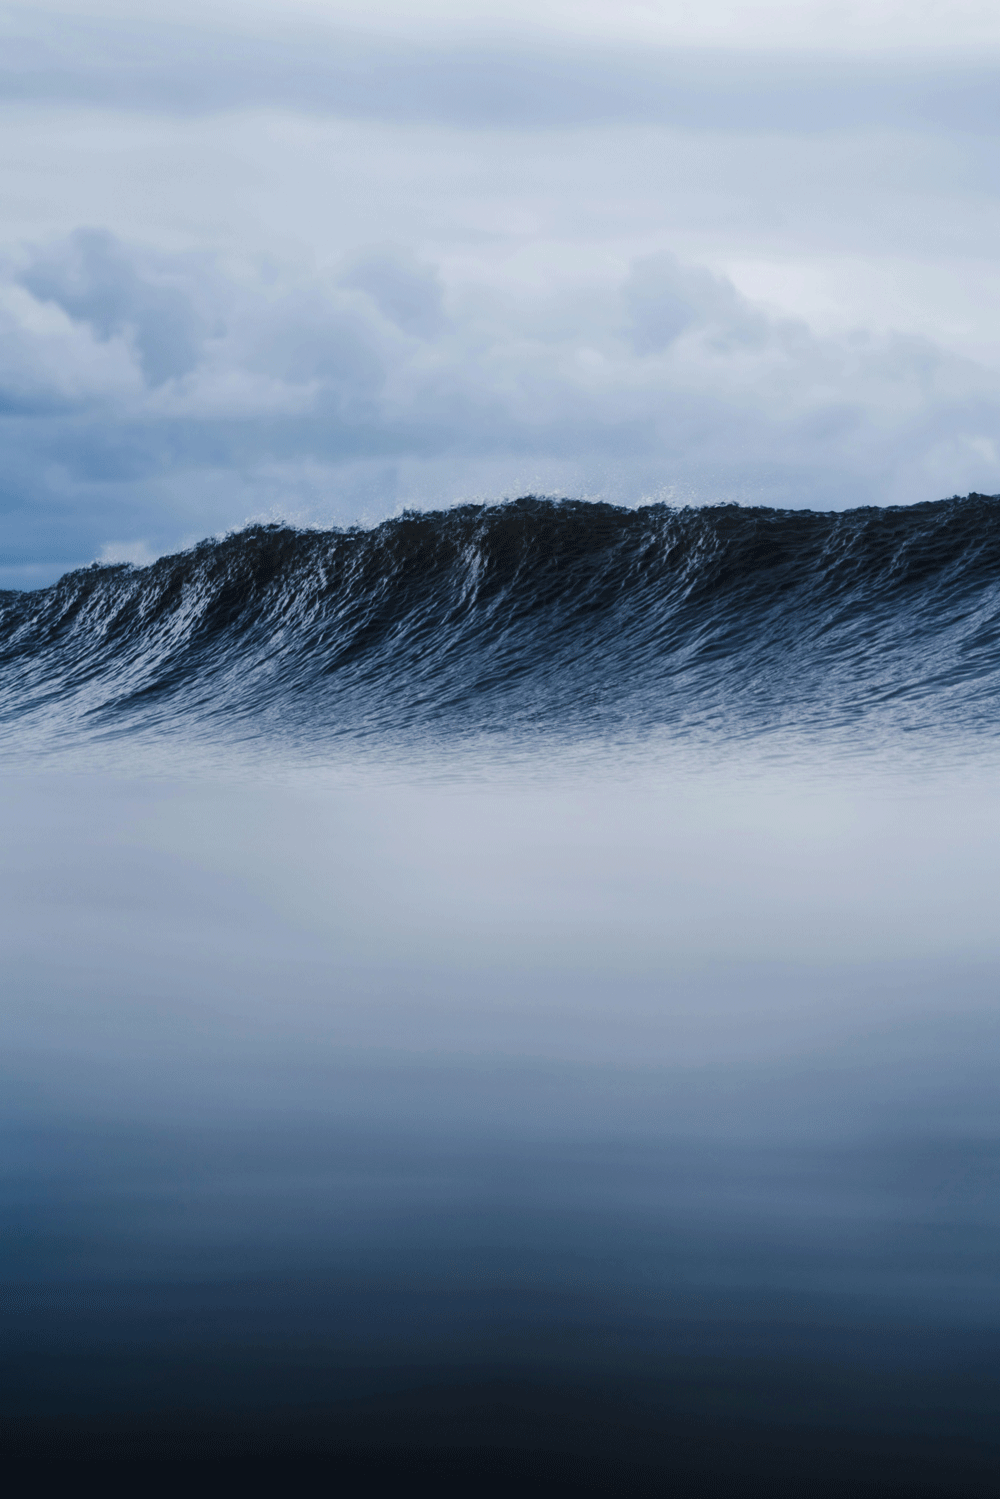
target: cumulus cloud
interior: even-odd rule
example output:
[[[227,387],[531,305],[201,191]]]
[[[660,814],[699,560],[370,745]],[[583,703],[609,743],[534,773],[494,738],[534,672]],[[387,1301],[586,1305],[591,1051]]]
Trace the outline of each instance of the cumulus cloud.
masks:
[[[629,314],[633,348],[640,354],[660,353],[691,328],[711,329],[717,342],[731,349],[744,345],[762,348],[775,336],[776,325],[738,293],[730,281],[699,267],[685,266],[671,253],[661,253],[635,261],[621,291]]]
[[[833,506],[927,498],[959,488],[999,489],[1000,375],[920,338],[859,333],[837,339],[745,298],[727,278],[666,253],[637,257],[626,274],[583,286],[570,298],[542,290],[499,293],[491,284],[450,287],[443,269],[402,249],[380,247],[309,279],[289,267],[238,275],[203,255],[153,253],[89,228],[10,258],[0,298],[8,357],[0,367],[0,405],[7,458],[4,529],[7,568],[51,558],[53,565],[101,556],[135,560],[259,514],[325,523],[378,518],[405,503],[432,504],[537,489],[635,502],[652,496]]]
[[[154,386],[191,371],[199,362],[205,329],[189,297],[171,276],[146,267],[142,272],[109,232],[81,228],[67,241],[41,250],[21,271],[20,282],[38,301],[56,304],[74,321],[86,325],[102,343],[120,335],[130,344],[146,381]]]
[[[341,284],[367,293],[386,317],[405,332],[428,338],[442,332],[445,322],[442,280],[436,268],[419,262],[417,258],[391,248],[359,257],[341,277]]]

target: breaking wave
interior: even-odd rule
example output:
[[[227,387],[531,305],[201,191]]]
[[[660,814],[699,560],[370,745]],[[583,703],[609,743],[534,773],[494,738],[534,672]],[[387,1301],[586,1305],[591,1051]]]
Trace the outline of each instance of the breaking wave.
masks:
[[[737,507],[623,509],[604,504],[536,499],[402,515],[369,530],[306,531],[259,525],[142,567],[93,565],[37,592],[0,594],[0,721],[8,744],[151,733],[294,741],[316,750],[341,737],[393,740],[470,734],[628,736],[652,733],[754,735],[787,728],[809,733],[992,732],[996,723],[1000,664],[1000,498],[975,494],[934,503],[829,513]]]

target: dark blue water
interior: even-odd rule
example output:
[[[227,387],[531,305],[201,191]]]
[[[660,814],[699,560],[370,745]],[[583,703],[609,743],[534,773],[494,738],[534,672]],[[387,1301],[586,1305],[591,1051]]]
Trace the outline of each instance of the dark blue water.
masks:
[[[633,511],[535,500],[402,518],[367,532],[246,531],[141,569],[91,568],[38,593],[2,595],[0,943],[2,947],[2,1436],[8,1468],[26,1481],[160,1491],[536,1493],[993,1495],[1000,1456],[999,797],[995,746],[1000,500],[974,496],[935,505],[826,514],[733,509]]]
[[[993,736],[1000,646],[1000,498],[975,495],[934,504],[822,514],[725,506],[677,511],[661,505],[637,509],[533,499],[400,517],[368,531],[314,532],[258,526],[142,568],[94,565],[41,592],[0,594],[2,716],[19,740],[167,732],[294,744],[325,755],[337,740],[405,743],[483,735],[564,740],[709,733],[729,739],[784,730],[866,738],[921,730]]]

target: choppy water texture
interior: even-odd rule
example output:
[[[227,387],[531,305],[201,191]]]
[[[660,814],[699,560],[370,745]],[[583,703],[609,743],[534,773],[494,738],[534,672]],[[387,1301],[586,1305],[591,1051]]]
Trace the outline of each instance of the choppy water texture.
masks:
[[[994,732],[1000,644],[1000,498],[974,495],[933,504],[827,513],[724,507],[678,510],[659,505],[636,509],[535,499],[399,517],[370,530],[322,532],[258,526],[138,569],[125,565],[76,571],[45,591],[0,595],[0,711],[8,733],[51,741],[154,729],[242,739],[281,739],[312,748],[342,738],[385,741],[476,733],[604,738],[663,730],[736,736],[784,730],[876,736],[930,728],[962,736]]]
[[[1000,499],[974,495],[927,506],[825,514],[739,509],[635,509],[533,500],[400,518],[356,533],[254,528],[139,569],[97,567],[0,601],[0,941],[4,991],[0,1015],[0,1458],[25,1493],[84,1484],[112,1492],[559,1494],[987,1499],[1000,1473],[1000,927],[1000,790],[996,775]]]

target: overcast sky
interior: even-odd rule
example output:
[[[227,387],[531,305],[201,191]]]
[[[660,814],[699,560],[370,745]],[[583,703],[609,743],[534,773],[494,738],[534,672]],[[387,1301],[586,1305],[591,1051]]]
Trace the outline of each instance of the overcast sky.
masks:
[[[1000,490],[1000,6],[972,4],[679,4],[538,0],[531,4],[381,3],[36,4],[0,12],[0,324],[0,398],[4,443],[0,586],[31,586],[96,557],[141,559],[258,517],[324,524],[376,520],[403,507],[538,492],[639,500],[738,501],[834,508]]]

